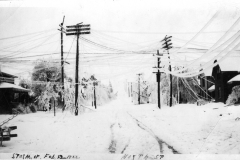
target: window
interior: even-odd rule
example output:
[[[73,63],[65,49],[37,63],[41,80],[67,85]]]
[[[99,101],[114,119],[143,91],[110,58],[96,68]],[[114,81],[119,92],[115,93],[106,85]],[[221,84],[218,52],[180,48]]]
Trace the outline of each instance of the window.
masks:
[[[13,94],[13,98],[12,102],[18,102],[19,100],[19,93],[15,93]]]

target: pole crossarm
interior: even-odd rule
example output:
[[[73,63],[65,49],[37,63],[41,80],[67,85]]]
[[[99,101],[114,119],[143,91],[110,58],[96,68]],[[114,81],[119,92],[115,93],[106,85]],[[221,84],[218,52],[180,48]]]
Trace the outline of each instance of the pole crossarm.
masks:
[[[67,34],[66,32],[66,34],[67,36],[72,35],[77,35],[90,34],[90,24],[85,24],[87,25],[81,24],[76,24],[78,25],[66,26],[68,28],[72,28],[70,29],[66,29]]]
[[[72,35],[79,35],[86,34],[90,34],[90,32],[78,32],[74,33],[66,33],[67,36]]]
[[[68,28],[77,28],[86,27],[90,27],[90,24],[85,24],[87,25],[77,25],[65,26]]]
[[[68,29],[65,31],[70,32],[77,32],[90,30],[90,28],[78,28],[76,29]]]

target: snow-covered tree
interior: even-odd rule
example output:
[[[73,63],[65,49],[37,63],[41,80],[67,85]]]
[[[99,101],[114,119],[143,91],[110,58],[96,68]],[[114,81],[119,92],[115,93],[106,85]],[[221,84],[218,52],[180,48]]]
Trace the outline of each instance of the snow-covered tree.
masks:
[[[236,86],[232,88],[232,92],[228,97],[227,101],[226,102],[227,105],[233,104],[239,101],[240,97],[240,85]]]
[[[26,79],[21,79],[19,83],[19,87],[20,86],[27,89],[31,89],[32,85],[30,81]]]
[[[59,86],[53,83],[49,82],[46,85],[46,90],[45,90],[37,97],[38,101],[38,105],[39,105],[48,110],[49,110],[49,108],[51,101],[52,100],[56,101],[59,96],[58,92],[62,89],[57,87]]]
[[[49,82],[60,82],[61,76],[61,70],[60,63],[57,63],[51,60],[47,61],[43,60],[38,60],[35,65],[32,75],[32,80],[33,82],[32,89],[35,94],[35,96],[39,96],[43,92],[46,90],[46,83]]]

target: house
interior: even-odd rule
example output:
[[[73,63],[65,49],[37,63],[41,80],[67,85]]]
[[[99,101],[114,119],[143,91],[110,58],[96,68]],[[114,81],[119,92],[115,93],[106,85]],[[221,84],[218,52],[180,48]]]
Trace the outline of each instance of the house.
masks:
[[[4,72],[1,72],[0,70],[0,114],[12,114],[12,109],[19,105],[20,103],[22,104],[26,104],[28,100],[28,93],[30,90],[23,88],[14,84],[14,78],[16,78],[18,77]]]
[[[240,70],[240,57],[228,57],[226,58],[213,68],[212,72],[212,76],[214,77],[215,82],[215,86],[209,89],[212,90],[214,92],[215,96],[215,102],[221,102],[225,103],[229,95],[232,91],[232,88],[237,85],[240,85],[240,81],[232,82],[233,83],[228,83],[228,81],[238,75]],[[218,61],[216,60],[213,62],[215,63]]]

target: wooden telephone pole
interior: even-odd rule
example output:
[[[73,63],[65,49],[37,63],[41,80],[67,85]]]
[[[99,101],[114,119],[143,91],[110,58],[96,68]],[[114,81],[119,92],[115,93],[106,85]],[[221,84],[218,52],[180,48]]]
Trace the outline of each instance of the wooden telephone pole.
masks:
[[[79,60],[79,36],[83,34],[90,34],[90,27],[89,29],[90,25],[89,24],[85,25],[82,24],[82,23],[78,23],[80,24],[69,26],[66,27],[68,28],[72,28],[74,29],[69,29],[65,30],[69,33],[66,33],[67,36],[71,35],[75,35],[77,36],[76,59],[76,64],[75,81],[75,116],[79,115],[78,114],[78,88],[79,82],[78,78]]]
[[[161,73],[159,70],[160,68],[160,57],[158,57],[158,63],[157,61],[158,65],[158,72],[156,73],[157,75],[158,91],[158,106],[160,110],[161,108],[161,98],[160,94],[161,96],[160,91],[160,87]],[[158,49],[157,51],[157,55],[160,56],[159,51]]]
[[[157,50],[157,57],[158,55],[157,62],[157,67],[153,67],[159,69],[157,70],[159,71],[155,72],[152,73],[156,73],[156,77],[158,85],[158,108],[161,109],[161,98],[160,94],[161,96],[160,91],[160,86],[161,72],[158,70],[161,68],[160,65],[161,61],[160,60],[160,56],[163,56],[163,54],[159,54],[159,50]]]
[[[95,109],[97,109],[96,100],[96,87],[94,87],[98,84],[97,83],[96,81],[93,82],[94,90],[94,103]]]
[[[136,75],[138,75],[138,102],[140,106],[140,76],[143,74],[140,73]]]
[[[66,33],[64,28],[63,26],[65,17],[64,15],[62,23],[58,26],[60,26],[60,30],[59,30],[61,33],[61,80],[62,84],[63,96],[62,94],[63,98],[63,109],[62,109],[64,112],[65,108],[65,104],[64,93],[65,95],[64,90],[64,67],[63,52],[63,32]]]
[[[171,73],[171,65],[170,58],[169,49],[173,48],[172,47],[171,45],[173,44],[171,42],[170,44],[172,36],[167,37],[167,34],[165,37],[161,42],[165,42],[163,43],[163,47],[162,48],[166,50],[167,50],[169,57],[168,55],[169,61],[169,70]],[[170,108],[172,105],[172,74],[170,74]]]

